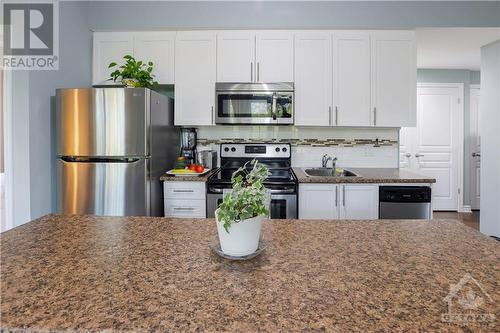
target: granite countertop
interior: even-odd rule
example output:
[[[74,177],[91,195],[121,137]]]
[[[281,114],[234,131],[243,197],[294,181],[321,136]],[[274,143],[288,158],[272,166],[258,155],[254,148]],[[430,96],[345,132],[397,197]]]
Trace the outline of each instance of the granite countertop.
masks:
[[[203,182],[207,182],[208,178],[216,172],[217,172],[218,168],[214,168],[205,174],[200,176],[176,176],[172,175],[164,174],[160,177],[160,181],[190,181]]]
[[[49,215],[1,234],[1,326],[5,331],[25,328],[29,331],[128,331],[287,332],[310,331],[393,331],[494,331],[500,317],[500,243],[456,221],[445,220],[421,221],[377,221],[271,220],[264,223],[264,236],[268,245],[261,255],[249,261],[239,262],[227,261],[212,253],[209,248],[216,236],[215,221],[210,219],[172,219],[168,218],[67,216]],[[445,299],[452,284],[457,284],[464,277],[470,281],[469,273],[481,287],[482,302],[475,311],[497,316],[491,323],[458,325],[443,322],[441,318],[449,310]],[[458,304],[454,311],[462,311]]]
[[[310,177],[305,174],[304,167],[293,167],[293,170],[297,178],[299,183],[435,183],[436,179],[417,174],[403,169],[393,168],[345,168],[348,170],[353,172],[359,176],[353,177]]]

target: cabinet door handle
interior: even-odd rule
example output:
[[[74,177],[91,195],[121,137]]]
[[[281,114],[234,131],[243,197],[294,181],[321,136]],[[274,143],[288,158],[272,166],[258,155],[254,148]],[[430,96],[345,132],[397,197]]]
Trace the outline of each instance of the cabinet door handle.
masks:
[[[257,62],[257,82],[260,82],[260,62]]]
[[[345,208],[345,186],[342,186],[343,195],[342,196],[343,205]]]
[[[426,155],[423,154],[417,153],[416,152],[415,157],[419,158],[417,157],[422,157]]]
[[[338,207],[338,197],[339,195],[338,190],[338,186],[336,186],[335,191],[335,207]]]
[[[214,122],[214,106],[212,106],[211,109],[211,123],[213,126]]]
[[[328,113],[329,111],[329,125],[332,125],[332,108],[330,105],[328,109],[329,109]]]
[[[192,207],[191,207],[175,207],[172,209],[179,211],[192,211],[196,209]]]
[[[375,107],[373,108],[373,112],[374,118],[373,125],[376,126],[377,118],[377,108]]]
[[[411,153],[407,153],[406,152],[405,157],[410,158],[411,158],[412,154],[411,156]]]
[[[173,190],[174,193],[192,193],[195,191],[193,190]]]
[[[251,78],[250,82],[253,82],[253,62],[251,62]]]
[[[335,125],[338,125],[338,108],[336,105],[335,110]]]

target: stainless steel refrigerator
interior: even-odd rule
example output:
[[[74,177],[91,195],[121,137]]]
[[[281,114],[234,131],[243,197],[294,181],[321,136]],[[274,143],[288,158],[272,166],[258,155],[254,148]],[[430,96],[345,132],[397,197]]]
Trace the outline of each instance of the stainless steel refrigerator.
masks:
[[[85,214],[123,216],[163,216],[163,193],[159,178],[164,172],[173,167],[174,161],[179,153],[179,129],[174,127],[173,114],[173,99],[145,88],[90,88],[86,89],[57,89],[56,94],[56,123],[58,212],[65,214]]]

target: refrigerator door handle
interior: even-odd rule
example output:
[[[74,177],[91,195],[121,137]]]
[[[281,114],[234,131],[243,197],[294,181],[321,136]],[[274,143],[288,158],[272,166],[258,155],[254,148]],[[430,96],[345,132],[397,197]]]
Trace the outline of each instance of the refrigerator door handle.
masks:
[[[141,158],[133,157],[122,157],[116,158],[102,157],[104,158],[98,157],[77,157],[65,156],[60,158],[62,161],[72,163],[70,162],[87,163],[133,163],[137,162],[141,160]]]

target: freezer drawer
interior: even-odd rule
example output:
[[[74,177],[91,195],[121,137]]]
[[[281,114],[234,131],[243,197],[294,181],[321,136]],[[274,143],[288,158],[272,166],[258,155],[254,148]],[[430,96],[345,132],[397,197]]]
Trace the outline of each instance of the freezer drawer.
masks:
[[[150,194],[150,184],[147,178],[148,159],[137,159],[127,162],[121,161],[81,162],[69,162],[59,158],[57,162],[58,174],[58,212],[65,214],[86,214],[116,216],[150,215],[149,208]]]
[[[150,93],[148,89],[140,88],[93,88],[89,89],[57,89],[56,94],[56,128],[57,156],[146,156],[150,154],[148,145]]]

